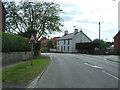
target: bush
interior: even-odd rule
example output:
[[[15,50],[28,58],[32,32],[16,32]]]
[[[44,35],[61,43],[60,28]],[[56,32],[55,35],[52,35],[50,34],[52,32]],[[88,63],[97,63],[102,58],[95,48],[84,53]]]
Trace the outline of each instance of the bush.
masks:
[[[24,37],[19,36],[6,33],[2,33],[2,52],[14,52],[18,51],[16,52],[27,51],[31,51],[31,46],[32,45],[28,44],[29,39]]]

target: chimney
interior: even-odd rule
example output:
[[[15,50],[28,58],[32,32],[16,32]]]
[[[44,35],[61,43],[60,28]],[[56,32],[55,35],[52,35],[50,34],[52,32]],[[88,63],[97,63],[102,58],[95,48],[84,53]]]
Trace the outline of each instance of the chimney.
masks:
[[[64,32],[64,36],[68,34],[68,30],[67,30],[65,31]]]
[[[77,34],[78,33],[78,29],[75,29],[74,32],[74,34]]]

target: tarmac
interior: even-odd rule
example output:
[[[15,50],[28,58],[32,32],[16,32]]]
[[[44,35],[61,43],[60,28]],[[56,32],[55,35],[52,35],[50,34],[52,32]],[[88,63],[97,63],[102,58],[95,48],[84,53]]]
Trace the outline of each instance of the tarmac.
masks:
[[[120,63],[120,56],[114,55],[107,55],[109,56],[105,56],[106,60],[107,60]]]

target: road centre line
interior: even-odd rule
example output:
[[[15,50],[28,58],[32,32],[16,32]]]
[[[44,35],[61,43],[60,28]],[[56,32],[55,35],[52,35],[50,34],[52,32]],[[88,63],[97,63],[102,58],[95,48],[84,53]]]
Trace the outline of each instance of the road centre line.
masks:
[[[84,63],[84,64],[94,68],[101,69],[103,70],[103,68],[95,65],[92,65],[88,63]]]
[[[102,71],[102,72],[116,79],[120,80],[119,78],[103,70]]]
[[[101,69],[102,72],[116,79],[120,80],[119,78],[105,71],[104,71],[102,67],[99,67],[95,65],[92,65],[88,63],[84,63],[84,64],[89,66],[95,68]]]

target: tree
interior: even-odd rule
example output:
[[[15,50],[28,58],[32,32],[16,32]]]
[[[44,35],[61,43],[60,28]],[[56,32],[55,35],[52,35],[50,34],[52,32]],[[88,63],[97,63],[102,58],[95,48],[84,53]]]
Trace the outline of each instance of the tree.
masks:
[[[106,48],[106,44],[104,40],[95,39],[94,38],[93,43],[99,43],[99,47],[102,49],[105,49]]]
[[[111,46],[112,45],[114,45],[114,42],[106,42],[106,46],[107,48]]]
[[[61,31],[60,27],[64,25],[61,24],[61,20],[62,20],[59,15],[62,11],[60,8],[60,5],[52,2],[44,2],[40,1],[42,2],[21,2],[18,4],[17,4],[14,2],[5,2],[4,5],[5,3],[6,13],[7,11],[6,20],[6,32],[14,34],[17,34],[21,36],[27,37],[29,38],[31,33],[33,33],[37,36],[36,37],[38,41],[42,35],[52,34],[52,32],[57,32]]]
[[[93,42],[95,43],[99,43],[99,45],[101,49],[105,49],[114,44],[112,43],[114,42],[105,42],[104,40],[94,39]]]

